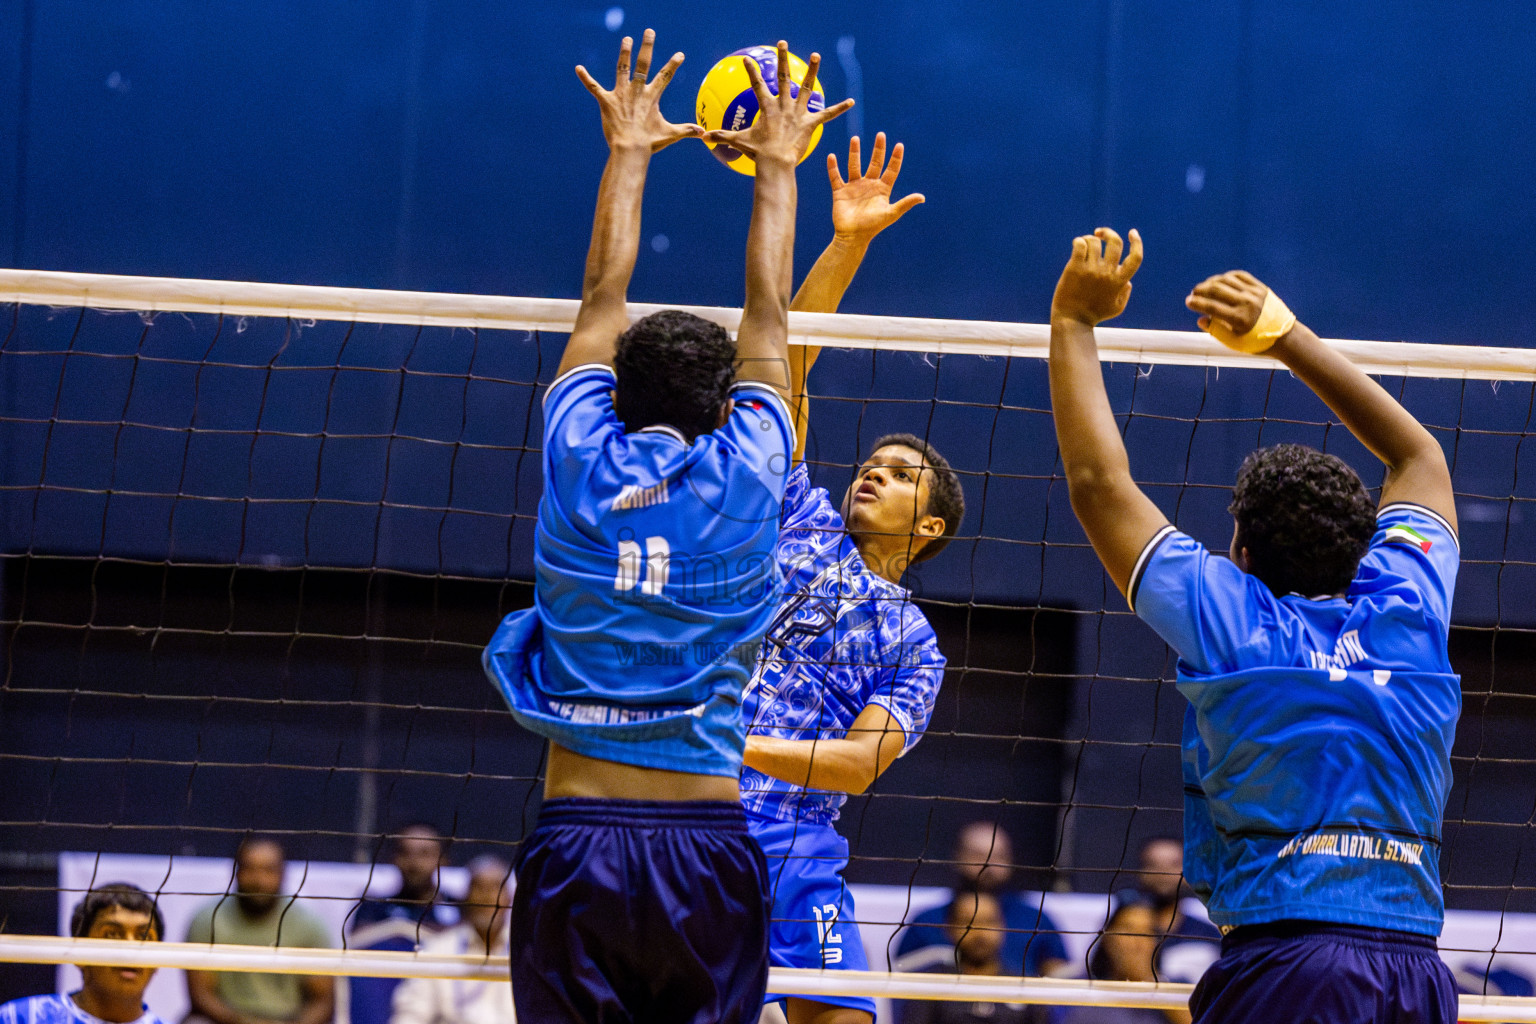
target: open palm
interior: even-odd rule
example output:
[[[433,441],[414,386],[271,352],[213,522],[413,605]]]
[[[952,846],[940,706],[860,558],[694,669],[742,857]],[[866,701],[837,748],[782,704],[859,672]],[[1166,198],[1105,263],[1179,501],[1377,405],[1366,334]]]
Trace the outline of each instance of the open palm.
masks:
[[[891,152],[888,165],[886,161],[886,138],[883,132],[877,134],[867,169],[860,170],[860,140],[855,136],[850,140],[848,159],[849,179],[845,181],[840,174],[836,154],[828,156],[828,172],[833,194],[832,216],[835,233],[840,236],[869,239],[901,218],[909,210],[926,200],[920,192],[909,195],[894,203],[890,200],[903,160],[903,146],[899,142]]]

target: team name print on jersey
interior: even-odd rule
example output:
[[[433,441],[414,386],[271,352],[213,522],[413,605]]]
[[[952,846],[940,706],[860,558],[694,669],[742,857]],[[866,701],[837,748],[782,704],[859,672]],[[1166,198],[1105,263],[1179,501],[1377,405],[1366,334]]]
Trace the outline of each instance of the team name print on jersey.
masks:
[[[1294,855],[1321,855],[1421,865],[1424,844],[1353,833],[1311,833],[1294,836],[1275,856],[1279,859]]]
[[[1308,652],[1312,668],[1318,669],[1341,670],[1366,659],[1367,655],[1359,641],[1358,630],[1350,630],[1338,638],[1333,655],[1327,655],[1316,651]]]

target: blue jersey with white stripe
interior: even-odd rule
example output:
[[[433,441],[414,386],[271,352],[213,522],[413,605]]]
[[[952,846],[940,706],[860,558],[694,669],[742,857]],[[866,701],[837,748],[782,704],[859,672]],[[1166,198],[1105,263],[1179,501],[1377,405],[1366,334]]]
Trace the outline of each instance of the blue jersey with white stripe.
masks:
[[[48,994],[13,1000],[0,1006],[0,1024],[106,1024],[102,1020],[80,1008],[69,995]],[[160,1018],[146,1007],[143,1014],[132,1024],[165,1024]]]
[[[1178,686],[1189,702],[1184,728],[1185,874],[1222,927],[1303,918],[1438,935],[1444,917],[1438,869],[1443,809],[1451,781],[1449,756],[1460,707],[1460,687],[1447,656],[1450,609],[1459,557],[1456,537],[1442,517],[1418,505],[1392,504],[1379,511],[1377,532],[1344,598],[1275,597],[1260,581],[1168,526],[1147,545],[1131,578],[1132,608],[1179,653]]]
[[[811,487],[806,466],[801,462],[790,475],[783,502],[780,534],[774,554],[786,581],[785,595],[766,637],[742,706],[749,733],[799,740],[844,738],[859,713],[873,703],[886,709],[905,733],[903,754],[918,742],[931,716],[946,664],[933,630],[907,590],[869,571],[825,489]],[[742,798],[750,818],[831,824],[848,795],[809,789],[745,768],[741,777]]]
[[[552,383],[545,398],[544,488],[535,535],[535,607],[506,617],[483,656],[484,667],[522,725],[579,754],[620,763],[699,774],[736,776],[745,739],[739,699],[782,589],[772,554],[794,433],[787,407],[770,387],[743,381],[733,391],[735,407],[724,426],[689,443],[671,427],[656,427],[626,434],[613,409],[614,375],[607,366],[578,366]]]

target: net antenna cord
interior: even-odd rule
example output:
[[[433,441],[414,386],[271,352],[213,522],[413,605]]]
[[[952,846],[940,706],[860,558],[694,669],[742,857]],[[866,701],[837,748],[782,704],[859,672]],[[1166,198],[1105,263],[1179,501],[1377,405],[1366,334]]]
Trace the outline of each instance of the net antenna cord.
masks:
[[[504,982],[509,971],[506,957],[294,948],[263,948],[204,944],[0,935],[0,963],[80,964],[365,977],[431,978]],[[1105,982],[1049,978],[1018,978],[887,972],[772,968],[768,988],[789,995],[845,995],[910,999],[1160,1008],[1187,1007],[1192,985],[1167,983]],[[1536,1022],[1536,1001],[1529,999],[1462,995],[1458,1017],[1462,1021]]]
[[[498,330],[568,332],[575,322],[578,300],[550,299],[0,269],[0,302],[143,313],[195,313]],[[1049,345],[1049,325],[863,315],[790,312],[789,327],[791,344],[943,354],[1046,358]],[[1366,372],[1397,376],[1487,380],[1536,381],[1536,351],[1529,349],[1330,339],[1328,343]],[[1103,362],[1272,369],[1279,364],[1269,356],[1235,353],[1204,333],[1100,327],[1097,331],[1100,357]],[[635,320],[664,308],[685,310],[736,331],[740,309],[629,303],[629,315]]]

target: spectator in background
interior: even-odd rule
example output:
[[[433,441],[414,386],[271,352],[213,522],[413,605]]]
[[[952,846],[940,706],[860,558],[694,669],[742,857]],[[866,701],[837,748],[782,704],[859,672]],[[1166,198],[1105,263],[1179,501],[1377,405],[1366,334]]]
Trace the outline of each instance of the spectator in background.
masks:
[[[1155,836],[1144,841],[1140,848],[1134,888],[1118,893],[1119,901],[1145,902],[1153,914],[1158,936],[1154,966],[1159,980],[1196,983],[1220,953],[1220,931],[1207,921],[1188,916],[1181,907],[1183,893],[1183,840],[1168,836]]]
[[[956,893],[985,893],[994,897],[1002,912],[1007,931],[1000,954],[1004,974],[1038,976],[1059,974],[1068,968],[1067,953],[1055,922],[1043,911],[1040,896],[1008,888],[1013,872],[1013,853],[1010,835],[994,822],[978,821],[965,826],[958,835],[953,857],[957,878]],[[942,905],[919,914],[908,925],[897,948],[897,970],[924,970],[936,963],[952,963],[953,946],[943,927],[947,908]]]
[[[399,890],[386,898],[362,899],[349,920],[347,948],[366,950],[413,951],[429,936],[454,925],[459,918],[454,908],[440,900],[439,876],[446,859],[446,842],[437,828],[424,822],[404,826],[390,837],[390,860],[400,874]],[[392,1000],[401,980],[397,978],[368,978],[348,978],[350,1024],[388,1024],[392,1011]]]
[[[82,988],[68,995],[50,994],[22,998],[0,1005],[0,1024],[164,1024],[143,1002],[144,992],[155,972],[150,968],[81,965]],[[159,941],[163,936],[165,923],[152,898],[140,888],[123,882],[92,889],[73,910],[70,935],[79,938]]]
[[[1129,899],[1120,902],[1104,926],[1101,937],[1089,955],[1089,978],[1096,980],[1150,982],[1156,980],[1153,964],[1161,934],[1154,907],[1143,900]],[[1164,1010],[1157,1009],[1095,1006],[1067,1007],[1057,1019],[1057,1024],[1191,1024],[1191,1015],[1186,1006]]]
[[[499,858],[487,856],[471,860],[469,889],[462,906],[462,921],[455,927],[422,936],[421,952],[484,956],[506,956],[508,952],[509,891],[510,865]],[[495,982],[416,978],[403,982],[394,992],[392,1024],[515,1024],[511,987],[505,980]]]
[[[349,933],[356,940],[373,926],[386,921],[403,921],[412,926],[413,938],[417,924],[425,932],[437,931],[453,926],[458,920],[457,912],[439,899],[439,873],[446,861],[446,843],[440,831],[430,824],[416,823],[405,826],[390,837],[390,857],[401,878],[399,890],[390,897],[361,900],[349,923]]]
[[[281,891],[285,864],[285,851],[275,839],[252,836],[243,842],[235,855],[235,893],[210,902],[197,913],[188,929],[187,942],[257,946],[327,948],[332,945],[323,922]],[[334,988],[330,977],[247,972],[186,971],[191,1010],[184,1024],[326,1024],[333,1018]]]
[[[1006,973],[1002,954],[1007,940],[1005,916],[997,898],[990,893],[962,889],[944,911],[944,931],[952,954],[951,969],[963,975],[1001,975]],[[1045,1024],[1049,1019],[1049,1010],[1042,1006],[988,1002],[915,1001],[904,1004],[901,1014],[902,1024]]]

